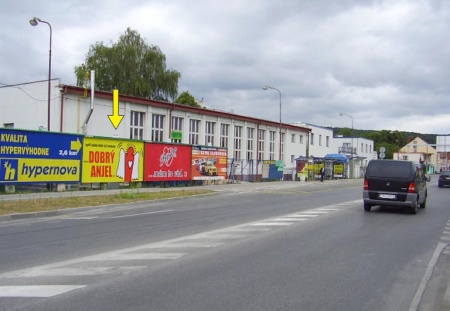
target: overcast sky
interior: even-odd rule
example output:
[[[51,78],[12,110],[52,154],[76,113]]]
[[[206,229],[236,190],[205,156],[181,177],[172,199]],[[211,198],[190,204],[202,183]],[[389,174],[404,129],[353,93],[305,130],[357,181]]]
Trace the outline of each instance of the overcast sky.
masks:
[[[8,85],[48,79],[49,27],[43,23],[33,28],[28,21],[35,16],[52,24],[52,76],[67,85],[75,85],[74,67],[83,63],[90,45],[99,42],[109,45],[123,34],[128,27],[139,32],[148,45],[157,45],[166,56],[166,66],[180,72],[179,92],[188,91],[206,107],[279,122],[279,92],[271,89],[265,91],[261,88],[266,84],[281,91],[282,123],[305,122],[321,126],[345,127],[368,130],[395,130],[434,134],[450,134],[450,0],[254,0],[250,1],[234,0],[139,0],[135,1],[101,0],[0,0],[0,83]]]

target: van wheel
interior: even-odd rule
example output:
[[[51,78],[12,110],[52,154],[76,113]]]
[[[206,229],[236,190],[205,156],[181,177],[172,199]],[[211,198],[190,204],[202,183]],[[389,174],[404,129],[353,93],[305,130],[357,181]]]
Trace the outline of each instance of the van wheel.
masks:
[[[371,211],[371,207],[372,207],[370,204],[366,203],[364,203],[364,209],[366,212],[370,212]]]
[[[410,212],[412,214],[417,214],[418,208],[417,202],[416,201],[412,207],[411,205]]]
[[[426,208],[427,198],[425,198],[424,201],[420,206],[420,208],[425,209]]]

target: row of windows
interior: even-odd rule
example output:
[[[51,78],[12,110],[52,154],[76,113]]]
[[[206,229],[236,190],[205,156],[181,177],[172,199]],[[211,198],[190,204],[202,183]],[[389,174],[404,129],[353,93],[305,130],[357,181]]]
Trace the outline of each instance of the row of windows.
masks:
[[[315,134],[313,133],[311,133],[310,138],[311,136],[310,140],[310,144],[313,145],[315,144]],[[330,147],[330,137],[328,136],[326,136],[325,146],[328,147]],[[319,138],[318,145],[321,146],[322,146],[322,136],[323,135],[319,134]]]
[[[219,142],[217,145],[215,140],[216,128],[216,122],[206,121],[205,126],[205,145],[218,146],[224,148],[229,148],[229,143],[230,125],[225,123],[220,124]],[[268,131],[268,152],[269,160],[275,160],[276,148],[276,131],[260,129],[258,131],[258,160],[265,159],[264,155],[266,151],[266,134]],[[145,112],[131,111],[130,134],[130,139],[144,140],[144,126]],[[151,141],[164,141],[164,127],[165,115],[152,114]],[[233,148],[234,152],[233,157],[238,159],[242,158],[241,149],[242,151],[243,126],[235,125],[233,129],[234,133],[233,144]],[[198,145],[200,141],[200,120],[189,119],[189,144]],[[247,141],[246,144],[246,159],[254,159],[255,133],[255,128],[248,127],[246,134]],[[171,121],[171,129],[177,131],[183,131],[183,125],[184,118],[172,116]],[[284,133],[280,133],[280,142],[278,151],[282,160],[284,151]],[[172,139],[172,143],[182,143],[181,139]],[[303,135],[299,135],[299,141],[303,144]],[[296,134],[293,134],[294,143]]]

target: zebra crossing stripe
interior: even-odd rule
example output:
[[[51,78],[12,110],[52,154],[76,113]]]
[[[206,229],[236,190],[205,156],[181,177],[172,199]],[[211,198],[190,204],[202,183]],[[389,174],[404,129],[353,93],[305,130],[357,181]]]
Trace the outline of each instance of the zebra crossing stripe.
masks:
[[[146,267],[144,266],[127,266],[125,267],[102,267],[80,268],[69,268],[47,269],[38,269],[25,272],[19,275],[13,276],[19,278],[29,278],[45,276],[47,277],[58,276],[92,276],[109,274],[116,273],[126,273],[135,271]]]
[[[286,226],[291,225],[294,223],[282,222],[275,222],[271,221],[273,222],[265,222],[250,224],[253,226]]]
[[[53,296],[57,295],[85,287],[87,285],[33,285],[31,286],[0,286],[0,297],[35,297],[44,298]]]
[[[125,253],[127,254],[121,253],[114,253],[112,254],[108,254],[104,256],[99,256],[96,260],[96,261],[107,260],[145,260],[166,259],[177,259],[186,254],[184,253]]]
[[[276,221],[295,221],[293,222],[299,221],[303,221],[307,220],[307,218],[293,217],[287,217],[285,218],[278,218],[273,220]]]

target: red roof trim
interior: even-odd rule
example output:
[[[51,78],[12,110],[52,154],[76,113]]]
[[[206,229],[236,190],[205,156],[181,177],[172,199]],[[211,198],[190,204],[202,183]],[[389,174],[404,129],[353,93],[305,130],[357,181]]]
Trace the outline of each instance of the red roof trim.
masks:
[[[261,124],[279,127],[280,123],[272,121],[244,116],[220,111],[202,108],[198,108],[180,104],[154,100],[140,97],[119,94],[119,100],[128,102],[170,109],[214,116],[232,119],[242,121],[246,121]],[[80,87],[66,85],[62,85],[61,88],[63,88],[65,93],[70,93],[79,95],[83,95],[85,93],[85,89]],[[281,123],[283,128],[295,130],[302,130],[308,133],[312,131],[310,128],[302,127],[289,124]],[[114,93],[110,92],[95,90],[95,96],[101,98],[112,99]],[[88,90],[89,94],[90,90]]]

